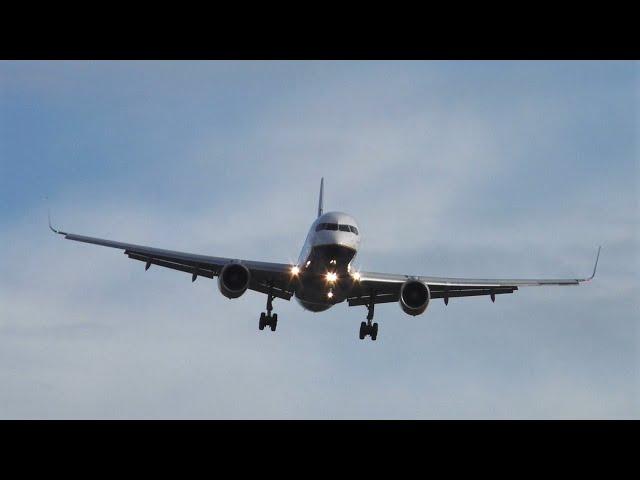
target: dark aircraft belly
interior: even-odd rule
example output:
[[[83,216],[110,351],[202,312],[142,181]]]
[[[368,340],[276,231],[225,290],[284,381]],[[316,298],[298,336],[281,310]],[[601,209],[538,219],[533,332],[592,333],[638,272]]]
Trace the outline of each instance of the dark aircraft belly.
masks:
[[[351,262],[357,252],[351,248],[341,245],[321,245],[313,248],[308,258],[311,262],[309,270],[318,273],[325,273],[328,271],[333,271],[347,273],[347,265]],[[335,264],[329,263],[335,259]]]
[[[353,281],[347,270],[347,266],[355,256],[355,250],[341,245],[328,245],[314,247],[309,257],[311,261],[309,268],[304,270],[301,277],[301,281],[295,293],[295,297],[302,306],[309,311],[318,312],[327,310],[337,303],[344,301],[350,292]],[[326,283],[326,272],[336,272],[339,277],[337,282],[333,284]],[[329,289],[333,294],[333,298],[328,298]]]
[[[320,312],[325,311],[332,307],[333,303],[330,304],[326,303],[318,303],[300,299],[296,294],[296,299],[304,309],[314,312]]]

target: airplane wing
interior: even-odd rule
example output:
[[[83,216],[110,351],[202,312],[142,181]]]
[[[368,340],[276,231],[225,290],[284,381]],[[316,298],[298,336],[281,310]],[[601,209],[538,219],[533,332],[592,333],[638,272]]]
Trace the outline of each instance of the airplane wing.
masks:
[[[418,280],[428,285],[432,298],[443,298],[445,303],[448,304],[449,298],[458,297],[489,295],[494,302],[496,294],[514,293],[520,287],[554,285],[558,286],[575,285],[591,280],[595,275],[600,252],[599,246],[591,277],[586,278],[560,279],[476,279],[403,275],[368,272],[360,272],[360,278],[359,285],[354,287],[348,300],[349,306],[368,305],[372,296],[375,303],[398,302],[402,284],[409,279]]]
[[[215,257],[162,249],[63,232],[53,228],[49,222],[50,229],[58,234],[63,235],[65,239],[105,246],[123,250],[128,257],[145,263],[145,270],[149,269],[151,265],[155,265],[188,273],[192,275],[192,281],[196,280],[198,276],[212,278],[218,275],[221,269],[227,264],[233,262],[240,263],[246,266],[251,272],[251,280],[248,289],[267,294],[270,287],[274,297],[290,300],[294,290],[291,281],[291,265],[247,260],[240,260],[222,257]]]

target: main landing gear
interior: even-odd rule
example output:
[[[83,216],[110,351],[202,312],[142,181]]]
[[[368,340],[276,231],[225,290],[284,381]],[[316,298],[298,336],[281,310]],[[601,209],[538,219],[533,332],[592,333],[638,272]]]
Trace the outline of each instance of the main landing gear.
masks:
[[[273,309],[272,303],[273,297],[270,290],[268,294],[267,305],[267,313],[263,312],[261,313],[259,321],[259,330],[264,330],[265,326],[269,326],[272,332],[276,330],[278,315],[271,313]]]
[[[378,329],[378,323],[372,323],[373,317],[374,316],[375,294],[371,294],[370,301],[367,306],[368,310],[367,318],[367,322],[361,322],[359,333],[359,337],[362,341],[368,334],[370,336],[372,341],[374,341],[377,339]]]

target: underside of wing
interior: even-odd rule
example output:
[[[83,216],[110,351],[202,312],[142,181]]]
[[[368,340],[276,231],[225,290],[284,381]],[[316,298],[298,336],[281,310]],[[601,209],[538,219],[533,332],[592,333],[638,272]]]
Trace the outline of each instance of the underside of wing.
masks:
[[[512,293],[518,289],[518,285],[508,284],[471,284],[449,283],[445,284],[424,282],[423,277],[417,277],[401,276],[403,279],[389,279],[387,275],[376,276],[378,274],[366,273],[357,289],[353,289],[353,294],[348,300],[349,306],[368,305],[373,300],[374,304],[395,302],[399,301],[401,287],[407,280],[416,280],[428,285],[431,299],[444,298],[447,304],[449,298],[489,295],[494,299],[494,295]]]
[[[291,265],[285,264],[226,258],[203,255],[157,248],[86,236],[63,232],[55,229],[50,225],[51,230],[61,235],[66,239],[124,250],[125,255],[134,260],[144,262],[147,270],[153,265],[184,272],[192,275],[192,282],[200,276],[210,278],[218,276],[225,265],[232,263],[239,263],[245,266],[252,273],[248,289],[264,293],[271,292],[274,297],[289,300],[294,292],[291,283]]]
[[[369,272],[360,272],[360,280],[358,285],[353,289],[352,294],[348,300],[350,306],[359,305],[368,305],[373,299],[373,303],[380,303],[395,302],[399,300],[401,287],[404,283],[410,280],[418,281],[426,284],[429,288],[431,298],[444,298],[447,304],[449,298],[488,295],[495,300],[495,295],[515,292],[519,287],[536,286],[559,286],[576,285],[591,280],[595,275],[600,252],[599,247],[592,274],[588,278],[522,279],[478,279],[447,277],[415,276]]]

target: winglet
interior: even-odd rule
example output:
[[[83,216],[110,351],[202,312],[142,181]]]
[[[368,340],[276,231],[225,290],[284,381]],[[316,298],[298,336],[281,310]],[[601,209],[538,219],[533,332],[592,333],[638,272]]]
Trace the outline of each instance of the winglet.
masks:
[[[51,218],[50,211],[48,211],[48,220],[49,228],[55,233],[63,235],[66,235],[66,233],[58,230],[53,227],[51,223]]]
[[[598,262],[601,248],[599,245],[596,258],[592,274],[591,276],[585,279],[585,281],[589,281],[592,280],[595,276]]]
[[[324,179],[322,176],[320,186],[319,200],[318,207],[318,217],[320,217],[323,213],[323,189]]]

